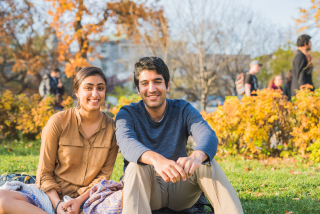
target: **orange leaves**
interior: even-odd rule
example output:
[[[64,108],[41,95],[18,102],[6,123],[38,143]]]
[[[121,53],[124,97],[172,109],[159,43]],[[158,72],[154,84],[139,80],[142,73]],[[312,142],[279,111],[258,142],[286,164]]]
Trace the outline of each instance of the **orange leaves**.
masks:
[[[59,42],[57,47],[59,54],[58,60],[61,62],[66,62],[66,73],[68,77],[73,76],[79,67],[91,65],[86,61],[89,51],[91,56],[99,54],[90,48],[90,37],[98,38],[103,36],[108,28],[113,24],[117,25],[118,33],[120,34],[124,34],[128,37],[130,36],[138,41],[140,37],[136,21],[141,17],[144,21],[155,20],[155,23],[160,23],[156,21],[160,18],[162,24],[166,26],[166,19],[164,18],[162,9],[154,6],[148,7],[145,1],[137,3],[131,0],[127,1],[112,1],[107,3],[103,1],[94,2],[78,0],[67,0],[63,1],[59,0],[45,0],[52,4],[52,9],[47,13],[53,17],[51,25],[55,30]],[[70,45],[76,43],[77,43],[79,49],[74,53],[70,53]],[[120,25],[126,27],[120,29]]]
[[[311,26],[313,26],[320,27],[319,23],[320,13],[320,0],[311,0],[311,5],[308,9],[302,8],[301,7],[299,11],[300,15],[299,19],[296,19],[296,24],[301,26],[298,31],[298,32],[302,32]]]

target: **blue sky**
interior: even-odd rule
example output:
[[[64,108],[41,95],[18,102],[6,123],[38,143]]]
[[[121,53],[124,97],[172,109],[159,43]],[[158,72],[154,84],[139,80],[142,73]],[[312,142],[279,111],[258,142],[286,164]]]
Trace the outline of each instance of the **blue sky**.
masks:
[[[250,6],[254,11],[258,13],[265,18],[284,27],[288,26],[289,25],[295,25],[295,23],[294,18],[298,18],[299,16],[299,7],[308,8],[309,8],[310,4],[310,0],[232,0],[240,4],[246,6]]]

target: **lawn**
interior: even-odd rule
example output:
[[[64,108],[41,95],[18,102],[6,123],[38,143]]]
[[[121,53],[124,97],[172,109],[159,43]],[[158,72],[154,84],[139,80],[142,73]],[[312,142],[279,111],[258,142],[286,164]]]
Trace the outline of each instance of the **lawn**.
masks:
[[[238,193],[244,209],[245,213],[292,213],[297,214],[316,213],[320,213],[320,164],[315,164],[299,157],[288,159],[269,159],[261,161],[255,160],[247,160],[242,157],[237,157],[229,156],[227,157],[216,157],[217,161],[220,165]],[[22,141],[12,141],[10,142],[2,142],[0,146],[0,154],[1,158],[0,167],[0,174],[4,174],[18,172],[25,172],[35,175],[38,162],[39,147],[39,142],[35,141],[26,143]],[[111,179],[118,180],[122,174],[123,158],[119,153]]]

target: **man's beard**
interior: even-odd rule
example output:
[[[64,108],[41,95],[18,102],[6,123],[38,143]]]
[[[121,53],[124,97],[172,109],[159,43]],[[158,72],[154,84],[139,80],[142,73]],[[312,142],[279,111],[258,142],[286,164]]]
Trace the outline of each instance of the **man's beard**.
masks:
[[[161,96],[162,94],[160,93],[155,95],[159,96],[160,99],[160,103],[159,104],[154,106],[155,105],[148,105],[148,100],[149,102],[148,97],[148,95],[145,95],[143,100],[145,104],[148,108],[153,109],[158,108],[164,104],[165,100],[164,98],[161,103]],[[150,102],[151,104],[153,103],[151,102]]]

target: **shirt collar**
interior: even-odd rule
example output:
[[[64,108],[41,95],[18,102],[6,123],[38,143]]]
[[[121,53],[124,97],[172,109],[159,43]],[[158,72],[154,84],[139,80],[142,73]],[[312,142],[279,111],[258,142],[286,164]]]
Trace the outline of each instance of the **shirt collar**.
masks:
[[[80,110],[80,106],[79,106],[75,108],[75,110],[77,121],[78,126],[80,129],[81,122],[81,118],[79,110]],[[106,123],[102,121],[106,120],[105,119],[106,115],[103,111],[102,114],[103,112],[103,118],[101,122],[103,124],[99,124],[101,125],[99,130],[106,128]]]

